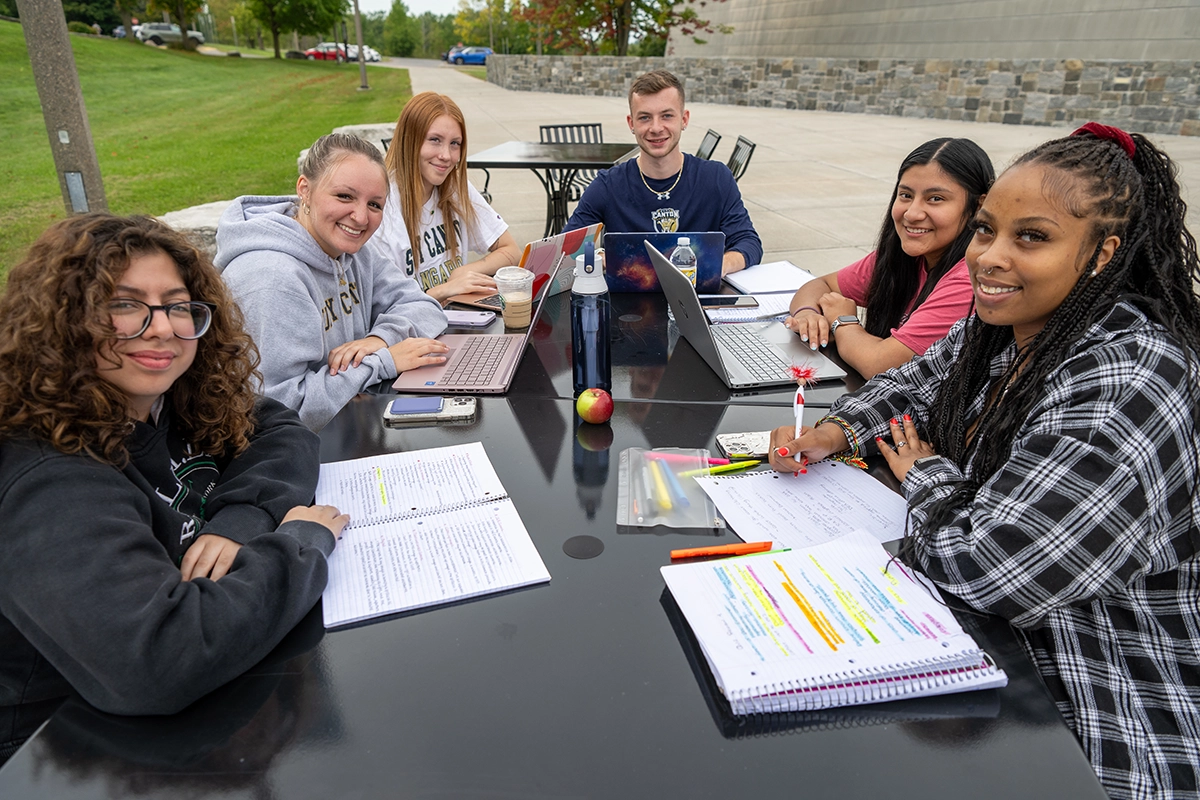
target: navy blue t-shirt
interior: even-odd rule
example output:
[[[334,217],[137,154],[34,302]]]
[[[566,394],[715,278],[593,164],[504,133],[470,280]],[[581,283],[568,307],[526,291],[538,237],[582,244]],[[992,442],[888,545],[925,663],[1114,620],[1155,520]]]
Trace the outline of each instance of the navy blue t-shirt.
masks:
[[[571,230],[602,222],[606,231],[623,232],[653,231],[666,233],[720,231],[726,235],[726,250],[741,252],[747,267],[760,263],[763,247],[743,204],[738,186],[727,166],[722,163],[698,159],[685,153],[683,171],[678,184],[672,189],[676,174],[665,180],[645,179],[654,192],[644,186],[635,158],[599,173],[585,191],[566,229]],[[670,199],[658,200],[655,192],[669,191]]]

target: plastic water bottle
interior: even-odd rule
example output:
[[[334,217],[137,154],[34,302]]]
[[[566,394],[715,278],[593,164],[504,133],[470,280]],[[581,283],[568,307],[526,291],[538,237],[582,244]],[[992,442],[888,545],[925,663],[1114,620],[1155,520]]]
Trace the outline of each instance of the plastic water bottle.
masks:
[[[676,246],[670,254],[669,261],[673,265],[688,278],[694,287],[697,279],[697,259],[695,253],[690,246],[690,237],[678,237]],[[675,320],[673,312],[668,302],[667,306],[669,327]]]
[[[577,257],[571,301],[572,348],[573,356],[573,389],[576,396],[591,387],[611,391],[610,322],[611,301],[603,270],[603,253],[594,253],[594,246],[590,242],[585,245],[585,252]]]
[[[688,278],[694,287],[697,280],[697,257],[690,245],[690,237],[678,237],[677,246],[672,252],[669,261]]]

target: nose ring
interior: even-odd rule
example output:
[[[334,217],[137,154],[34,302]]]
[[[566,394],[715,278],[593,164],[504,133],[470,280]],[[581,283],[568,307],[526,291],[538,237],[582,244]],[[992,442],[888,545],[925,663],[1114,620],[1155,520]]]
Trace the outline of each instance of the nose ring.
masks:
[[[989,276],[992,275],[993,271],[994,271],[994,267],[988,267],[983,270],[984,274]]]

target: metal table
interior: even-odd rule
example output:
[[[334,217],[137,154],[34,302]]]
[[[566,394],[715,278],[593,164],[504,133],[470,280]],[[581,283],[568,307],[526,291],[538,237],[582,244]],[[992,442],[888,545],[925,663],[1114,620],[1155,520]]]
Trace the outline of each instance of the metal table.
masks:
[[[568,209],[569,186],[580,169],[603,170],[634,156],[638,151],[637,145],[626,143],[545,143],[510,141],[468,157],[467,167],[484,170],[486,178],[482,194],[487,198],[491,169],[531,169],[545,188],[547,199],[547,216],[544,236],[551,236],[563,231],[569,218]]]

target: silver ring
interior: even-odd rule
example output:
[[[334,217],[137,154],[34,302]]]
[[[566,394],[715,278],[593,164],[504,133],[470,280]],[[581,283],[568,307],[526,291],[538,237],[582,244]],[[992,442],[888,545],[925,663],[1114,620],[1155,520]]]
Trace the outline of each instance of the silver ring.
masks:
[[[901,442],[897,442],[896,447],[898,449],[905,447],[908,443],[905,441],[899,441]]]

